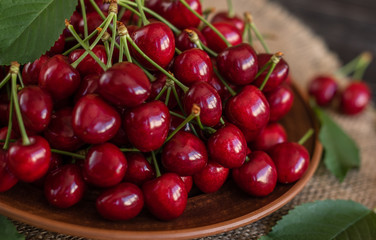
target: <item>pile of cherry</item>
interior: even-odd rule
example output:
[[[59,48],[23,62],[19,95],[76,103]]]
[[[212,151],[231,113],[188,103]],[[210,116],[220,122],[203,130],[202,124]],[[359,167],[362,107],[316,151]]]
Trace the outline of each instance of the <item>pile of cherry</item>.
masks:
[[[193,184],[204,194],[219,190],[230,175],[237,186],[252,196],[262,197],[271,193],[278,182],[283,184],[295,182],[302,177],[309,165],[309,154],[302,144],[312,131],[297,143],[288,142],[285,128],[277,122],[288,113],[292,106],[294,96],[288,85],[288,64],[281,58],[283,54],[256,53],[251,44],[243,42],[243,33],[253,29],[262,40],[249,16],[245,20],[226,12],[217,13],[209,23],[205,19],[199,0],[146,0],[145,3],[122,0],[105,3],[101,1],[80,1],[86,8],[78,6],[64,32],[47,53],[33,62],[20,67],[16,62],[3,71],[0,106],[0,137],[4,146],[0,153],[0,192],[7,191],[20,181],[41,185],[48,203],[59,208],[67,208],[79,202],[87,191],[95,189],[101,192],[96,201],[97,210],[104,218],[112,220],[126,220],[137,216],[145,206],[158,219],[169,220],[179,217],[186,207],[188,196]]]

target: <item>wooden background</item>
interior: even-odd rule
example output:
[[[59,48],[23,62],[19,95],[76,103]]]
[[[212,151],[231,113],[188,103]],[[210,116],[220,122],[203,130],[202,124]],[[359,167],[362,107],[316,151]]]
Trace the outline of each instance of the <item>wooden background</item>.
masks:
[[[354,58],[360,53],[364,51],[370,51],[375,58],[365,73],[364,79],[371,87],[373,95],[373,101],[376,102],[376,0],[285,0],[271,0],[271,2],[277,2],[283,6],[300,19],[307,25],[313,29],[313,31],[324,39],[328,45],[330,49],[338,55],[343,63],[347,63]]]

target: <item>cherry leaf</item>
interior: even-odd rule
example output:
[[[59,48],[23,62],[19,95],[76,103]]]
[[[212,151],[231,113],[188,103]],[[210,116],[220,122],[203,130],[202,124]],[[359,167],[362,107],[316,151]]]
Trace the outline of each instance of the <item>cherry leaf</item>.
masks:
[[[25,238],[24,236],[18,233],[16,228],[11,221],[9,221],[6,217],[2,216],[0,216],[0,239],[3,240],[24,240]]]
[[[17,61],[22,64],[32,61],[38,58],[50,48],[62,33],[65,26],[64,20],[70,18],[77,4],[77,0],[0,0],[0,65],[9,65],[11,61]]]
[[[325,200],[311,203],[307,203],[297,207],[291,211],[285,216],[273,227],[271,232],[266,236],[261,237],[259,240],[299,240],[303,239],[308,240],[341,240],[358,239],[367,240],[376,239],[376,215],[373,211],[358,203],[352,201],[342,200]]]

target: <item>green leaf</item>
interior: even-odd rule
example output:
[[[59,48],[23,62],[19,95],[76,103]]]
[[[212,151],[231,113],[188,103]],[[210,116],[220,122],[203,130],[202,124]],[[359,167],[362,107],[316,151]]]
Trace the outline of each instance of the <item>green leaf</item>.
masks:
[[[261,237],[260,240],[319,240],[358,240],[376,239],[376,214],[361,204],[352,201],[340,200],[325,200],[312,203],[307,203],[297,207],[291,211],[285,216],[273,227],[271,232],[266,236]]]
[[[0,239],[3,240],[24,240],[25,238],[24,236],[18,233],[16,228],[11,221],[9,221],[6,217],[2,216],[0,216]]]
[[[324,162],[327,168],[342,182],[348,171],[349,170],[356,167],[359,167],[360,163],[360,159],[359,150],[355,142],[331,119],[329,115],[324,112],[321,108],[315,106],[313,108],[315,112],[321,123],[321,127],[319,137],[320,140],[323,145],[325,151],[323,156]]]
[[[32,61],[38,58],[48,50],[59,37],[65,26],[64,20],[70,18],[77,4],[77,0],[0,0],[0,65],[9,65],[11,61],[17,61],[22,64]]]

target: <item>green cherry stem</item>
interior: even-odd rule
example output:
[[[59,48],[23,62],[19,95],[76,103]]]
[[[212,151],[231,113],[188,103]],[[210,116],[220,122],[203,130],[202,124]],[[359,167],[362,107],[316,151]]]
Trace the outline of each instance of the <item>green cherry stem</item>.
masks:
[[[262,45],[266,53],[270,53],[270,51],[262,35],[259,31],[256,25],[253,21],[252,15],[251,14],[247,12],[246,14],[245,12],[245,16],[250,25],[251,28],[254,32],[257,38],[258,38]]]
[[[13,106],[14,106],[13,102],[13,98],[11,97],[10,99],[9,110],[8,127],[6,136],[4,146],[3,144],[3,149],[6,150],[9,148],[10,141],[12,130],[13,121],[12,123],[13,116]]]
[[[185,119],[185,116],[182,115],[172,111],[169,111],[170,115],[183,119]]]
[[[114,50],[116,40],[117,28],[117,21],[118,5],[116,2],[112,2],[109,7],[109,13],[114,13],[112,21],[113,21],[112,32],[112,37],[110,51],[108,58],[107,65],[108,68],[112,66],[112,58]]]
[[[105,22],[103,22],[97,29],[92,32],[89,36],[82,40],[85,42],[86,42],[96,35],[97,35],[98,31],[98,29],[100,29],[104,26]],[[81,48],[81,44],[78,43],[71,48],[64,52],[62,55],[66,56],[67,55],[71,52],[79,48],[80,46]],[[72,37],[75,41],[77,39],[73,37]]]
[[[171,93],[171,87],[168,87],[167,90],[165,102],[165,105],[168,106],[169,100]]]
[[[8,82],[11,78],[11,74],[9,73],[8,73],[5,78],[1,81],[0,85],[0,89],[8,83]]]
[[[70,152],[56,149],[51,149],[52,154],[53,153],[56,153],[62,155],[69,156],[80,159],[85,159],[86,157],[84,155]]]
[[[208,20],[210,14],[214,13],[215,12],[215,8],[208,8],[204,10],[203,10],[202,14],[205,19]]]
[[[184,32],[187,33],[188,36],[190,41],[196,45],[198,49],[204,50],[203,49],[203,48],[200,40],[197,33],[194,31],[189,29],[185,29]]]
[[[314,131],[314,129],[310,128],[298,142],[298,144],[302,145],[313,135]]]
[[[134,64],[135,64],[142,69],[147,76],[151,82],[152,82],[156,81],[156,77],[152,74],[140,64],[137,60],[132,57],[132,60]]]
[[[353,79],[358,80],[356,81],[361,81],[361,79],[362,79],[366,69],[367,69],[369,65],[372,60],[372,56],[371,53],[367,52],[362,56],[358,62],[357,66],[356,67],[353,75]]]
[[[155,98],[155,100],[159,100],[164,93],[165,93],[168,88],[169,87],[165,84],[161,91],[159,93]]]
[[[182,52],[182,51],[175,47],[175,50],[176,54],[180,55]]]
[[[17,75],[22,89],[23,88],[25,87],[22,77],[22,76],[20,72],[17,73]]]
[[[88,26],[87,21],[86,10],[84,0],[80,0],[81,10],[82,16],[84,23],[84,37],[85,39],[88,35]]]
[[[234,8],[233,10],[232,0],[227,0],[228,13],[228,17],[233,18],[235,15]]]
[[[246,41],[246,33],[248,37],[248,40],[247,38],[248,43],[252,45],[253,43],[252,33],[251,28],[252,17],[249,13],[245,12],[244,15],[245,31],[243,33],[243,41]]]
[[[211,23],[198,13],[190,7],[188,3],[184,0],[179,0],[183,5],[197,17],[205,24],[210,28],[224,41],[228,48],[232,46],[230,42],[224,37],[222,33],[217,30]]]
[[[135,148],[120,148],[120,151],[123,152],[139,152],[141,151]]]
[[[179,97],[179,96],[176,89],[175,84],[174,85],[172,88],[172,90],[176,100],[179,107],[182,112],[183,113],[184,113],[184,109]]]
[[[151,22],[146,18],[146,14],[145,16],[143,5],[141,0],[136,0],[137,5],[139,12],[141,15],[141,17],[143,25],[144,26],[148,25]]]
[[[105,16],[99,7],[96,3],[95,0],[90,0],[90,2],[95,10],[101,17],[103,19],[107,18]]]
[[[118,19],[120,19],[124,16],[126,9],[127,8],[121,7],[118,14]],[[132,20],[132,15],[131,18]]]
[[[220,123],[223,125],[225,125],[225,122],[222,116],[220,119]]]
[[[278,52],[272,56],[271,59],[272,63],[270,68],[269,68],[268,72],[263,81],[259,89],[260,89],[261,92],[264,88],[271,75],[274,70],[276,66],[279,62],[283,55],[283,53],[282,52]]]
[[[218,54],[212,50],[202,43],[201,39],[200,42],[200,43],[204,51],[205,51],[211,55],[211,56],[216,57],[218,56]]]
[[[127,29],[123,23],[121,22],[117,22],[118,32],[118,34],[120,38],[120,52],[119,57],[123,55],[123,50],[125,50],[125,52],[127,59],[128,62],[132,63],[132,58],[129,49],[126,36],[129,36],[129,33]],[[112,39],[113,43],[117,42],[116,41]],[[120,63],[120,60],[119,61]]]
[[[156,177],[160,177],[161,175],[160,169],[156,158],[155,153],[154,151],[151,151],[152,158],[154,167],[156,171]]]
[[[197,123],[201,130],[205,130],[205,128],[202,123],[200,119],[200,116],[196,116],[196,119]]]
[[[232,96],[235,96],[236,94],[236,93],[229,85],[226,81],[220,74],[216,68],[213,68],[213,69],[215,73],[219,79],[225,86]]]
[[[341,67],[341,68],[336,71],[335,75],[341,75],[346,76],[348,75],[355,70],[357,65],[358,65],[359,61],[361,61],[362,58],[369,58],[367,57],[371,54],[368,52],[362,52],[361,54],[346,64]]]

